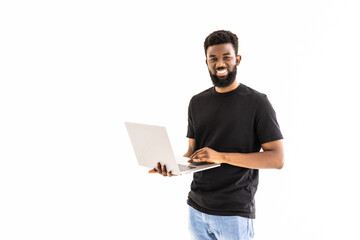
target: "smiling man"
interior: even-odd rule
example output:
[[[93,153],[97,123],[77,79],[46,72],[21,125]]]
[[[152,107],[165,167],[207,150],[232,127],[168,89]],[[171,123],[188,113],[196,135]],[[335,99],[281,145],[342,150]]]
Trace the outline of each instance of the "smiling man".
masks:
[[[241,57],[240,55],[235,55],[235,50],[231,43],[225,43],[217,45],[213,46],[210,46],[206,62],[209,68],[210,76],[215,87],[222,91],[225,90],[221,88],[230,87],[233,83],[235,88],[238,84],[236,81],[235,83],[237,67],[240,63]],[[217,55],[220,54],[220,56]]]
[[[206,63],[214,86],[194,96],[190,101],[188,116],[188,132],[189,144],[188,151],[184,156],[190,157],[190,162],[207,162],[220,163],[220,167],[200,172],[194,173],[190,191],[188,196],[189,214],[189,228],[193,239],[221,239],[244,240],[253,238],[253,220],[255,216],[255,203],[254,198],[258,184],[259,169],[269,168],[282,169],[284,159],[283,155],[282,136],[276,117],[275,112],[266,95],[259,92],[237,81],[236,74],[242,57],[238,54],[238,37],[229,31],[214,31],[205,39],[204,46],[206,57]],[[151,171],[168,176],[173,175],[166,171],[166,167],[158,164],[158,168]]]

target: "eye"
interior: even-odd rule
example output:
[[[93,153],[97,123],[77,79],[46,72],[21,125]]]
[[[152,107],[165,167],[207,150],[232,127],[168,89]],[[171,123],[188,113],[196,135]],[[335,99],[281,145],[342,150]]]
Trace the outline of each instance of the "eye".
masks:
[[[209,62],[212,62],[210,63],[217,61],[217,58],[211,58],[210,57]]]
[[[224,60],[230,60],[232,58],[227,56],[226,56],[225,55]]]

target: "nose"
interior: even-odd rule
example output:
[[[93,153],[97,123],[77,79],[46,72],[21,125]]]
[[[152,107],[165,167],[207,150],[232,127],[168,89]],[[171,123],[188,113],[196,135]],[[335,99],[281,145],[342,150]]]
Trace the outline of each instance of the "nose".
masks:
[[[216,68],[225,67],[226,66],[224,61],[221,59],[219,59],[216,63]]]

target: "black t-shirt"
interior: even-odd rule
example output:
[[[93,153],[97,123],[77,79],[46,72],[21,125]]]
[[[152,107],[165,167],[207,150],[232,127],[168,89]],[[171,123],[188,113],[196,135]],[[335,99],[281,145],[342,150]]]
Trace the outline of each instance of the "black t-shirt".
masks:
[[[282,139],[282,135],[277,121],[275,112],[272,107],[265,94],[260,93],[240,83],[240,86],[234,90],[226,93],[217,93],[213,87],[197,95],[192,98],[189,105],[188,124],[188,130],[187,137],[195,139],[196,145],[196,150],[204,147],[208,147],[220,152],[229,152],[246,153],[259,152],[263,143]],[[220,167],[195,173],[193,179],[188,197],[188,204],[198,210],[207,214],[227,216],[241,216],[251,218],[255,218],[255,204],[254,197],[258,184],[258,178],[259,170],[238,167],[222,163]]]

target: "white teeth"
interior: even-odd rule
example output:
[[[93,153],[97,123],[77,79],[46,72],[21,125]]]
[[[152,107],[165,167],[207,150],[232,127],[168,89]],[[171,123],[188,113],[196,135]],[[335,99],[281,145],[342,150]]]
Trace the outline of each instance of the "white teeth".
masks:
[[[217,70],[217,72],[221,74],[227,72],[227,70],[225,69],[223,70]]]

